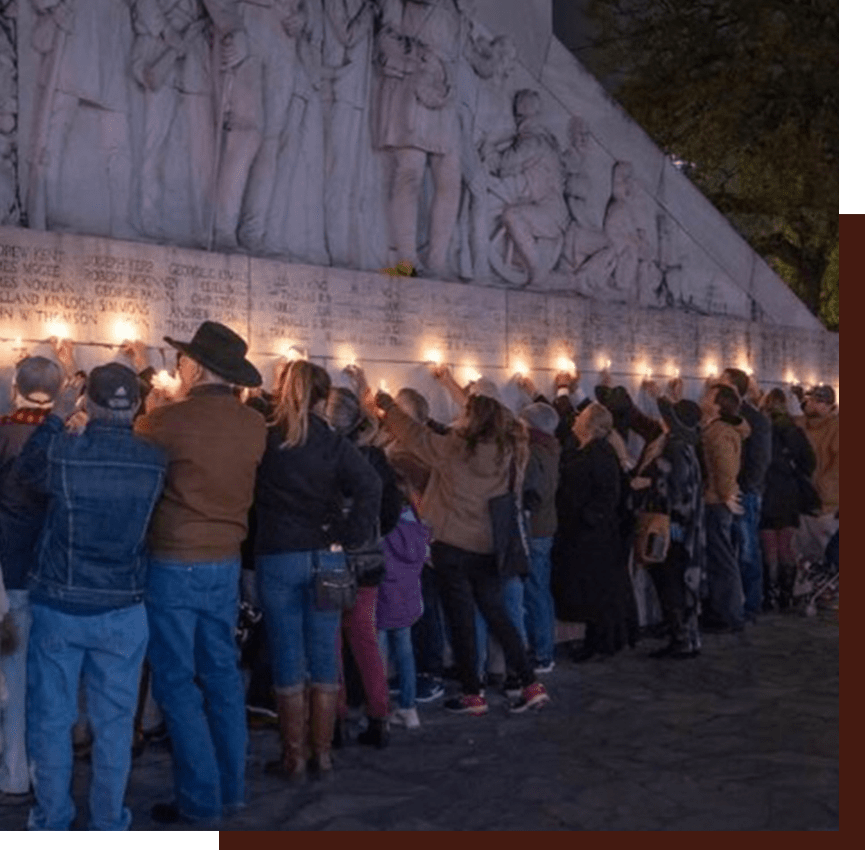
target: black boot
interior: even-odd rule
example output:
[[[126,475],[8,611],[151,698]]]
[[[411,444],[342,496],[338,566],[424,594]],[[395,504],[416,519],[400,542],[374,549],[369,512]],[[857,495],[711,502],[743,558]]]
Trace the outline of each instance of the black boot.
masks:
[[[793,591],[795,586],[796,574],[796,565],[783,564],[779,565],[778,588],[778,606],[780,611],[785,611],[792,607],[793,601]]]
[[[368,722],[367,729],[357,736],[358,743],[383,749],[388,745],[390,737],[388,719],[368,718]]]

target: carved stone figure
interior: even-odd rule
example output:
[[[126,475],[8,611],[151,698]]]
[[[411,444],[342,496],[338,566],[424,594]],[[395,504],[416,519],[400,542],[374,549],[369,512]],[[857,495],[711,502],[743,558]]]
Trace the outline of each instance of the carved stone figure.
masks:
[[[126,235],[129,231],[129,187],[131,164],[129,157],[127,68],[129,59],[131,32],[128,0],[30,0],[39,16],[32,33],[32,46],[41,56],[34,119],[29,145],[30,166],[26,205],[29,226],[45,230],[51,223],[52,210],[58,207],[62,190],[61,177],[70,131],[79,111],[84,108],[94,113],[99,136],[99,153],[104,166],[108,195],[108,235]]]
[[[557,139],[541,122],[541,99],[537,91],[525,89],[515,93],[513,109],[518,131],[506,148],[490,153],[488,161],[493,174],[503,180],[498,191],[504,201],[500,217],[500,225],[494,233],[490,258],[495,270],[510,282],[522,285],[543,282],[559,259],[568,218],[568,210],[564,198],[564,171]]]
[[[214,158],[213,104],[209,20],[199,0],[134,0],[133,17],[134,42],[131,67],[132,75],[143,89],[144,105],[144,130],[140,164],[136,177],[136,195],[142,233],[158,238],[178,235],[166,233],[164,208],[166,159],[169,154],[169,135],[177,120],[182,119],[184,135],[175,137],[184,141],[172,152],[183,157],[183,170],[189,178],[185,194],[189,200],[185,217],[190,241],[202,245],[207,244],[209,216],[208,194],[213,174]]]
[[[321,94],[323,81],[322,50],[324,35],[323,9],[320,0],[277,0],[281,10],[283,29],[294,41],[292,85],[288,93],[288,117],[279,137],[277,162],[263,246],[264,253],[290,257],[298,261],[324,265],[331,264],[325,240],[324,193],[324,106]]]
[[[370,0],[324,0],[324,31],[323,50],[325,145],[324,180],[324,214],[328,250],[334,264],[346,266],[363,261],[365,253],[364,242],[374,211],[366,207],[363,187],[373,165],[370,149],[371,142],[367,120],[371,78],[374,8]]]
[[[644,281],[652,272],[654,252],[645,230],[639,226],[633,207],[633,167],[630,162],[620,161],[613,166],[612,195],[607,207],[604,220],[604,231],[610,243],[609,250],[615,258],[614,270],[608,282],[610,287],[625,295],[638,295],[641,275]]]
[[[590,185],[588,176],[585,172],[585,158],[590,139],[588,125],[580,116],[573,116],[569,122],[568,129],[570,144],[564,154],[563,159],[566,172],[565,199],[571,218],[566,234],[562,262],[573,272],[578,272],[581,266],[592,256],[610,244],[602,228],[597,225],[589,203]]]
[[[512,100],[507,82],[515,64],[517,53],[513,40],[508,36],[498,36],[491,40],[481,36],[467,40],[459,76],[459,112],[461,139],[461,167],[464,188],[459,218],[460,251],[458,272],[463,279],[484,279],[490,276],[489,252],[490,232],[489,192],[491,175],[481,155],[514,136],[514,124],[511,107]]]
[[[286,128],[297,63],[295,39],[303,27],[305,8],[300,0],[203,0],[215,24],[220,61],[218,90],[215,196],[211,239],[219,249],[236,249],[240,243],[252,251],[263,250],[268,217],[276,179],[276,169],[281,137]]]
[[[418,210],[424,173],[429,162],[433,180],[433,197],[429,217],[429,247],[425,266],[433,275],[448,276],[447,254],[458,210],[460,190],[460,139],[456,103],[457,63],[462,49],[467,19],[457,0],[380,0],[382,28],[376,43],[377,93],[373,136],[375,147],[391,152],[393,173],[388,202],[393,259],[409,261],[418,268]]]
[[[14,44],[5,26],[0,26],[0,224],[17,224],[19,215],[16,186],[17,176],[15,163],[17,115],[18,105],[16,75],[16,60]]]

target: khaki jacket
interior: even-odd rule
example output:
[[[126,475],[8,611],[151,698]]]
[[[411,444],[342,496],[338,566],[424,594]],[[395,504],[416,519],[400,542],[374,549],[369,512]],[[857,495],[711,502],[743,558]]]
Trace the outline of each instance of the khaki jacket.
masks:
[[[468,456],[465,440],[453,431],[441,436],[412,419],[393,404],[382,421],[383,427],[398,440],[400,448],[414,455],[431,469],[430,479],[423,495],[420,507],[420,515],[431,527],[434,540],[475,553],[488,554],[493,552],[492,528],[488,500],[508,492],[511,454],[499,459],[495,443],[480,443],[474,455]],[[518,467],[518,486],[520,486],[527,456],[527,447],[522,445]]]
[[[266,424],[261,414],[241,404],[228,387],[212,385],[193,388],[188,399],[153,410],[135,422],[136,432],[165,450],[170,458],[164,493],[154,512],[149,538],[152,553],[158,558],[193,563],[239,557],[241,543],[247,535],[248,512],[252,503],[257,469],[265,448]]]
[[[717,417],[703,425],[701,431],[703,456],[705,465],[704,496],[705,504],[722,504],[739,494],[738,478],[740,467],[743,441],[750,433],[750,426],[742,419],[737,426]]]
[[[797,417],[794,421],[803,429],[813,448],[816,458],[816,466],[812,480],[821,500],[823,513],[833,513],[839,509],[839,482],[840,464],[839,457],[840,435],[839,412],[835,411],[822,418]]]

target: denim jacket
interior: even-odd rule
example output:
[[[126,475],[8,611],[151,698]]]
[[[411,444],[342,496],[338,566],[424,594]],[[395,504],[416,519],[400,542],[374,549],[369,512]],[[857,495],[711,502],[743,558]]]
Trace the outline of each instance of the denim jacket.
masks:
[[[132,605],[143,600],[147,568],[145,537],[153,509],[162,492],[167,464],[163,451],[135,436],[130,427],[91,421],[81,436],[65,432],[62,420],[52,415],[34,432],[14,464],[16,472],[27,485],[47,495],[47,508],[30,579],[31,600],[72,612],[87,613]]]

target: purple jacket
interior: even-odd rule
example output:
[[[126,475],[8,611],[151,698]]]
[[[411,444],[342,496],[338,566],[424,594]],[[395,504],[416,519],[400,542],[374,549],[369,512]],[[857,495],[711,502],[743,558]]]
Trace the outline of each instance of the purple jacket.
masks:
[[[396,527],[383,539],[386,573],[378,589],[377,612],[377,629],[391,629],[409,627],[421,616],[423,610],[420,578],[430,539],[430,530],[418,518],[410,506],[405,506]]]

